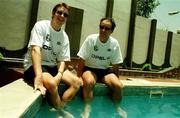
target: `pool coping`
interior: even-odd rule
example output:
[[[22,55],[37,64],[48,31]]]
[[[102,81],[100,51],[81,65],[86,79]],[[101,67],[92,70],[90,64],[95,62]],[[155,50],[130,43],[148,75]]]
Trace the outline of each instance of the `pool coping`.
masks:
[[[0,110],[0,114],[1,118],[31,118],[39,109],[42,102],[42,98],[39,91],[35,92],[34,92],[32,87],[27,84],[27,83],[22,80],[24,79],[19,79],[7,85],[0,88],[0,106],[1,104]],[[33,111],[31,110],[33,107]],[[37,107],[34,107],[35,106]],[[35,108],[37,109],[34,109]],[[28,117],[29,116],[31,117]]]
[[[35,92],[34,92],[33,88],[23,81],[23,79],[19,79],[5,86],[0,88],[0,106],[1,104],[0,110],[0,114],[1,118],[29,118],[34,117],[34,116],[38,111],[39,110],[42,103],[42,99],[43,99],[39,91]],[[171,82],[152,82],[144,79],[138,78],[127,78],[129,79],[119,80],[123,83],[124,87],[123,91],[123,95],[147,95],[151,96],[153,94],[159,94],[163,93],[165,95],[180,95],[180,81],[179,83]],[[100,95],[106,95],[110,92],[108,88],[108,87],[103,84],[97,84],[94,88],[94,94],[95,96]],[[63,84],[62,83],[59,87],[59,92],[62,93],[66,88],[67,87]],[[82,87],[78,92],[77,96],[78,95],[81,95],[82,91]]]

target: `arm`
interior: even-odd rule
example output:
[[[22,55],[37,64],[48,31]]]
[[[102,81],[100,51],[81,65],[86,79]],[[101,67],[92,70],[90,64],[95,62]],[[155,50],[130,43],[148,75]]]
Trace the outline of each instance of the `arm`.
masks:
[[[40,47],[36,46],[32,46],[31,55],[32,53],[32,61],[33,67],[35,74],[36,77],[39,76],[41,77],[42,75],[41,60],[41,53],[40,49],[41,51]]]
[[[35,75],[34,82],[35,91],[36,90],[40,90],[40,91],[44,96],[46,91],[46,90],[43,85],[42,75],[41,60],[41,50],[39,46],[32,46],[31,54],[32,56],[32,62]]]
[[[65,67],[65,62],[63,61],[59,62],[58,63],[58,73],[61,73],[61,75],[64,71]]]
[[[57,70],[58,68],[58,73],[57,74],[54,78],[56,79],[57,85],[59,85],[61,78],[62,78],[65,67],[65,62],[64,61],[60,61],[59,63],[58,61],[57,68],[58,66]]]
[[[84,61],[81,57],[78,62],[77,75],[78,77],[82,77],[84,65],[85,65],[85,59]]]

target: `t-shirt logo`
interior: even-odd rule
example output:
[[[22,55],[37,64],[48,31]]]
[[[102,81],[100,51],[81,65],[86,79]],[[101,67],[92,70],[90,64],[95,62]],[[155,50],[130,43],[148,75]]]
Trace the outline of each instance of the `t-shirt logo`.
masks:
[[[98,46],[96,44],[94,47],[94,51],[98,51]]]
[[[110,48],[106,50],[109,52],[112,50]]]
[[[57,42],[57,45],[61,45],[61,42]]]
[[[51,50],[50,41],[51,39],[49,34],[47,34],[45,38],[45,40],[43,44],[43,49],[47,50]]]
[[[48,33],[46,36],[46,40],[48,41],[52,40],[50,38],[50,35]]]

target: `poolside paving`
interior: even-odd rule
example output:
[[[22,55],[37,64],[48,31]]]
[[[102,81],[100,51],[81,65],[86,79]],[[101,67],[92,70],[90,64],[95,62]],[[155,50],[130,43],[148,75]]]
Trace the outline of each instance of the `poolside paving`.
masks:
[[[34,104],[36,100],[41,99],[41,97],[40,92],[34,92],[32,87],[27,84],[22,80],[24,79],[19,79],[7,85],[0,88],[0,117],[3,118],[24,118],[22,117],[27,116],[26,113],[26,112],[32,105],[33,102]],[[42,102],[37,103],[36,101],[37,106]]]
[[[155,79],[139,78],[135,78],[129,77],[126,79],[121,80],[121,82],[122,82],[124,86],[155,86],[170,87],[180,87],[180,80],[164,79]]]

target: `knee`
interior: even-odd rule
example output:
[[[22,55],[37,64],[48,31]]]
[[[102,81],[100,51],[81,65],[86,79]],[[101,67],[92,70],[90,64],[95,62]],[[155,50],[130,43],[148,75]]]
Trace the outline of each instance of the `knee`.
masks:
[[[95,84],[95,81],[93,79],[89,78],[85,78],[83,79],[84,85],[82,85],[86,88],[93,88]]]
[[[119,81],[118,87],[121,89],[123,89],[123,84],[120,82]]]
[[[123,84],[120,82],[118,82],[113,85],[113,89],[116,91],[121,91],[123,88]]]
[[[53,79],[46,82],[46,87],[49,92],[52,93],[58,90],[58,88],[56,83]]]

